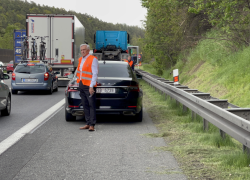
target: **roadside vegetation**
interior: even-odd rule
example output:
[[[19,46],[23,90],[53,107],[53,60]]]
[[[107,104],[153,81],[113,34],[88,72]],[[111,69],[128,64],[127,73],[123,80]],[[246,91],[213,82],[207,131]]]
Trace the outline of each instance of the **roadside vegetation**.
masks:
[[[202,118],[198,116],[193,120],[189,110],[183,113],[181,105],[177,105],[175,101],[157,92],[144,81],[141,81],[142,88],[144,93],[144,107],[158,129],[160,133],[156,134],[143,134],[148,137],[151,138],[163,137],[166,141],[167,145],[166,147],[156,147],[157,150],[162,151],[171,151],[179,163],[183,171],[188,177],[190,179],[225,179],[240,180],[249,179],[250,175],[250,158],[242,150],[242,145],[238,142],[229,136],[228,136],[223,140],[219,133],[219,129],[211,124],[209,124],[209,131],[203,131],[203,123]]]
[[[228,102],[243,108],[250,108],[250,85],[249,81],[250,73],[250,65],[249,61],[250,53],[250,10],[249,1],[229,0],[212,1],[200,0],[142,0],[142,4],[148,11],[147,18],[145,22],[145,37],[142,39],[138,38],[137,43],[143,51],[143,59],[141,69],[166,79],[173,80],[173,69],[179,69],[179,83],[187,86],[192,89],[197,89],[202,92],[210,93],[214,97],[221,99],[227,99]],[[250,158],[247,154],[243,153],[242,146],[239,142],[229,136],[224,139],[221,138],[218,128],[209,123],[209,131],[203,131],[203,123],[202,118],[198,116],[196,119],[191,119],[191,111],[183,112],[181,105],[177,105],[174,100],[167,99],[152,88],[142,81],[144,96],[144,106],[160,132],[157,134],[145,134],[148,138],[164,137],[168,146],[156,148],[159,150],[166,151],[171,151],[180,164],[185,174],[191,179],[231,179],[236,180],[249,179],[250,175]]]
[[[213,31],[206,34],[206,37],[214,38],[212,39],[205,39],[199,42],[197,46],[191,51],[187,54],[184,53],[179,55],[177,62],[172,68],[166,69],[163,72],[160,76],[166,79],[172,80],[173,78],[172,74],[169,74],[175,69],[179,69],[180,79],[181,84],[189,86],[189,88],[197,89],[203,92],[210,93],[214,97],[222,99],[227,99],[231,103],[241,107],[250,107],[250,82],[249,84],[250,70],[249,72],[250,66],[249,60],[250,54],[250,46],[243,47],[235,52],[231,51],[229,42],[225,41],[218,42],[215,40],[219,35],[218,31]],[[142,69],[149,72],[153,74],[159,75],[156,71],[151,64],[143,64]]]

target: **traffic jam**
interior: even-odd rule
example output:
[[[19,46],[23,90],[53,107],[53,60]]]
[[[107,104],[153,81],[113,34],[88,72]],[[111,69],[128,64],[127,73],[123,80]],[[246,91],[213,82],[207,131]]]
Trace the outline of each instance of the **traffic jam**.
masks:
[[[151,148],[166,143],[139,137],[142,133],[157,132],[149,117],[144,117],[143,106],[143,93],[140,83],[141,76],[134,70],[141,65],[139,58],[139,46],[128,46],[129,40],[129,34],[125,31],[113,31],[99,30],[94,33],[95,46],[93,51],[85,40],[85,29],[75,15],[27,14],[26,19],[27,30],[14,30],[15,52],[14,60],[9,62],[5,68],[1,69],[1,86],[0,90],[1,100],[0,106],[1,114],[0,139],[0,179],[134,179],[133,174],[140,174],[140,179],[145,179],[144,164],[148,165],[148,160],[160,167],[162,162],[151,154]],[[173,162],[173,167],[179,168],[173,157],[159,152],[163,158],[170,158]],[[146,175],[151,179],[158,178],[154,174]],[[131,155],[136,156],[136,162],[131,161]],[[124,160],[123,153],[129,157]],[[74,171],[79,167],[81,171]],[[63,30],[59,27],[64,24]],[[137,56],[131,53],[136,51]],[[93,175],[95,171],[100,172]],[[137,172],[131,173],[134,169]],[[113,173],[114,177],[110,178]]]

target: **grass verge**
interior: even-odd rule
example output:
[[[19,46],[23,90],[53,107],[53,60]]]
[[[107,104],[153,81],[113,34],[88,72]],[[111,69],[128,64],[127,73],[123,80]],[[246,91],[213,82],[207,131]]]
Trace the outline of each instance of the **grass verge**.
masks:
[[[167,151],[171,151],[179,163],[183,171],[188,177],[190,179],[227,179],[238,180],[249,179],[250,175],[250,158],[242,152],[242,145],[232,138],[228,136],[224,139],[222,139],[219,133],[219,129],[211,124],[209,124],[209,130],[204,132],[203,129],[202,118],[198,116],[193,120],[190,111],[184,112],[182,110],[182,106],[175,103],[175,101],[165,97],[165,96],[158,93],[145,82],[141,80],[144,96],[143,104],[147,112],[152,119],[159,131],[159,134],[146,134],[144,135],[150,138],[161,137],[165,139],[167,146],[158,148],[158,150]]]

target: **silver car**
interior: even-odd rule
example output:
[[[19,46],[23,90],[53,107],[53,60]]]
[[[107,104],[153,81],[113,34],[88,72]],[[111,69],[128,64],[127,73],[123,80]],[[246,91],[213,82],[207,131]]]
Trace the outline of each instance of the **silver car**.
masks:
[[[42,61],[25,61],[20,63],[19,63],[12,74],[12,78],[11,83],[12,94],[17,94],[19,90],[20,91],[39,90],[43,90],[47,91],[48,94],[52,94],[54,90],[55,91],[58,91],[58,83],[56,75],[58,73],[54,73],[51,66],[48,64]]]
[[[11,112],[11,95],[10,90],[8,86],[8,85],[3,82],[4,79],[8,79],[10,78],[9,75],[5,74],[4,75],[1,69],[0,72],[0,80],[1,78],[0,85],[0,107],[1,115],[4,116],[9,116]]]

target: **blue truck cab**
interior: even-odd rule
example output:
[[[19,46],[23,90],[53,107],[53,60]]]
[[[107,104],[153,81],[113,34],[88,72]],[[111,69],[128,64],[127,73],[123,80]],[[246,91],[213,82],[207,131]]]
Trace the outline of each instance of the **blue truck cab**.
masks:
[[[122,51],[126,51],[127,49],[127,45],[129,40],[129,36],[127,32],[128,31],[96,31],[95,38],[95,44],[96,44],[95,48],[97,51],[106,50],[114,50],[121,49]]]
[[[127,31],[105,31],[97,30],[94,36],[95,49],[93,49],[93,55],[97,57],[100,60],[111,60],[120,61],[123,59],[127,59],[125,58],[129,56],[128,52],[129,34],[128,35]]]

